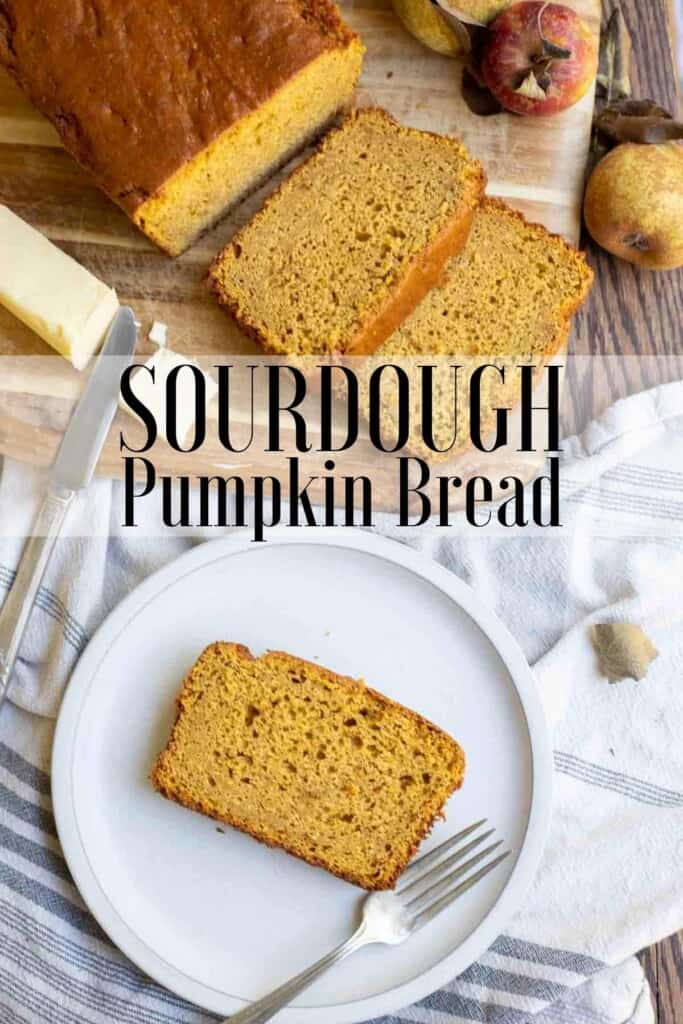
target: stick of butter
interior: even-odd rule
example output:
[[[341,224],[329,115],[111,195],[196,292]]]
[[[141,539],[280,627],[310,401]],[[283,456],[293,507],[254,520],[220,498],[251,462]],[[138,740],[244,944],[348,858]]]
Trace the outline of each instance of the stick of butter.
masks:
[[[82,370],[99,348],[119,306],[115,291],[105,285],[87,270],[6,207],[0,205],[0,302],[78,369]]]

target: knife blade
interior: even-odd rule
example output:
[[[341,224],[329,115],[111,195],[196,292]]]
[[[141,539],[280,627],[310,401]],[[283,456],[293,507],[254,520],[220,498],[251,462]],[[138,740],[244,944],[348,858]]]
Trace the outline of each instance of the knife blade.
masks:
[[[74,492],[81,490],[90,483],[105,440],[117,408],[121,373],[130,364],[135,347],[137,332],[133,310],[125,306],[120,308],[113,321],[100,354],[63,437],[50,477],[50,485]]]
[[[31,612],[56,542],[75,494],[86,487],[92,478],[110,426],[117,408],[121,373],[131,362],[136,345],[137,329],[134,315],[130,307],[121,307],[112,322],[102,349],[66,430],[50,475],[48,490],[33,528],[32,534],[25,545],[13,585],[0,612],[0,707],[5,698],[14,666]]]

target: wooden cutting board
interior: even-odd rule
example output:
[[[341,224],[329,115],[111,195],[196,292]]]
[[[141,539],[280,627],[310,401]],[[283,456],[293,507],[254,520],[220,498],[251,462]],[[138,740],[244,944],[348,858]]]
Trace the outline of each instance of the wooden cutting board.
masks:
[[[168,323],[171,348],[182,353],[206,357],[256,353],[256,348],[215,304],[203,281],[212,257],[259,206],[281,178],[282,173],[242,205],[175,262],[158,251],[94,185],[62,149],[55,130],[23,97],[8,76],[0,69],[0,201],[38,228],[117,291],[122,302],[132,305],[142,325],[139,353],[149,353],[153,348],[144,338],[153,319]],[[533,219],[576,242],[579,236],[581,203],[591,124],[593,95],[555,118],[525,119],[506,114],[485,118],[470,113],[461,96],[462,62],[436,55],[411,37],[401,26],[389,0],[347,0],[340,5],[347,20],[361,35],[368,49],[357,104],[382,106],[403,122],[419,128],[459,135],[486,167],[490,193],[501,197]],[[57,356],[35,335],[0,306],[0,392],[0,452],[43,466],[51,463],[64,426],[85,379]],[[207,472],[228,461],[221,447],[207,443],[189,462],[162,443],[155,446],[154,459],[160,473]],[[121,465],[117,442],[119,421],[106,444],[98,470],[104,474],[119,475]],[[598,36],[601,0],[569,0]],[[240,466],[244,475],[280,471],[277,458],[252,456]],[[360,442],[345,461],[344,472],[361,471],[369,454]],[[386,483],[394,495],[394,469]],[[309,471],[321,470],[311,458]]]

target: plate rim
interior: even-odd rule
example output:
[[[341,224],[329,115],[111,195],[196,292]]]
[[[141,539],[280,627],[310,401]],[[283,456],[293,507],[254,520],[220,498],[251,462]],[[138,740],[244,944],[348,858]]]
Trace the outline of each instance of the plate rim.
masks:
[[[377,995],[327,1006],[290,1006],[278,1015],[283,1024],[357,1024],[398,1010],[426,997],[453,980],[486,951],[521,904],[539,864],[550,826],[553,774],[552,751],[548,723],[533,673],[517,641],[498,617],[461,578],[428,556],[401,542],[367,530],[348,527],[330,527],[303,535],[284,526],[268,530],[265,543],[272,545],[318,545],[350,548],[398,564],[439,589],[471,618],[493,646],[507,670],[519,700],[528,731],[531,762],[531,800],[524,838],[512,871],[500,895],[474,930],[452,951],[420,975]],[[146,974],[178,996],[214,1013],[232,1014],[248,1005],[248,1001],[212,989],[168,963],[138,936],[111,903],[92,868],[78,828],[73,798],[72,759],[81,713],[94,678],[111,644],[134,614],[152,600],[161,588],[205,565],[237,553],[258,550],[245,527],[226,536],[200,543],[145,578],[108,614],[93,635],[73,671],[58,714],[51,760],[53,810],[60,844],[77,889],[98,924],[121,952]]]

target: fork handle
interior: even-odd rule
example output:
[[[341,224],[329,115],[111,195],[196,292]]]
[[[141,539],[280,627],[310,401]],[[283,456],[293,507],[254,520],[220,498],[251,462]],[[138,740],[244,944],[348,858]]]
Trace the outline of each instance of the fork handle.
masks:
[[[263,998],[253,1003],[230,1018],[222,1024],[264,1024],[272,1019],[277,1013],[291,1002],[325,972],[357,950],[373,941],[368,937],[365,926],[362,924],[352,937],[323,957],[317,962]]]

